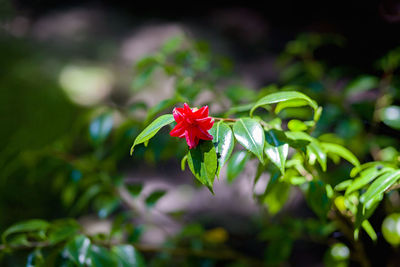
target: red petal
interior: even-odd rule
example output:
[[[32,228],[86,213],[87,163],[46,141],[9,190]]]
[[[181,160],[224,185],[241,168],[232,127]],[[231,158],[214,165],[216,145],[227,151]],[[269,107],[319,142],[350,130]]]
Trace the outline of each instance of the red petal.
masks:
[[[184,127],[185,125],[183,120],[182,122],[180,122],[171,130],[170,135],[176,137],[181,137],[185,132],[185,127]]]
[[[196,134],[200,139],[205,140],[213,140],[213,136],[211,135],[206,131],[200,128],[195,129],[197,130]]]
[[[210,117],[209,117],[202,119],[198,119],[197,122],[199,126],[200,127],[205,130],[207,130],[211,129],[214,123],[214,119]]]
[[[184,109],[183,107],[184,111],[184,114],[187,115],[192,115],[192,113],[193,113],[191,109],[186,102],[185,104],[184,102]]]
[[[191,130],[186,130],[185,133],[186,141],[189,147],[189,149],[191,149],[195,147],[196,147],[195,138],[193,134],[192,128]]]
[[[183,109],[181,108],[174,108],[173,112],[173,116],[175,120],[177,123],[181,122],[184,118],[182,114]]]
[[[209,113],[209,111],[208,106],[205,106],[201,108],[193,113],[196,117],[197,118],[201,118],[208,117]]]

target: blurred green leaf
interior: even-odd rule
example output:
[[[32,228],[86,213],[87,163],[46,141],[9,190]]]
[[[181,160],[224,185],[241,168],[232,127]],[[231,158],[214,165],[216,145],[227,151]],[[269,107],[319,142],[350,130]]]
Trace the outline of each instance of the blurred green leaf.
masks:
[[[108,251],[107,249],[96,245],[91,245],[90,248],[89,254],[89,258],[91,263],[90,266],[97,267],[111,267],[115,266],[116,267],[118,266],[116,256]]]
[[[101,143],[105,141],[109,135],[113,127],[113,118],[112,113],[106,113],[99,116],[92,120],[89,127],[89,131],[90,137],[93,142],[93,143],[97,144]]]
[[[120,245],[112,247],[112,252],[117,256],[118,260],[118,267],[146,267],[145,262],[143,257],[133,246],[129,245]]]
[[[326,190],[325,184],[321,181],[311,181],[308,185],[307,193],[306,195],[307,203],[320,219],[325,220],[331,207],[331,201],[328,197]]]
[[[263,198],[263,203],[267,205],[269,213],[273,215],[280,211],[286,202],[289,196],[290,188],[290,184],[278,180],[277,182],[273,183],[269,183],[267,188],[268,191],[264,199]]]
[[[350,98],[355,95],[359,93],[367,91],[375,88],[378,86],[379,80],[374,76],[367,75],[363,75],[363,76],[358,77],[350,82],[346,87],[345,91],[348,98]]]
[[[145,202],[147,206],[148,207],[152,207],[156,205],[157,201],[163,197],[166,193],[166,191],[162,190],[158,190],[153,192],[146,198]]]
[[[227,180],[230,182],[234,181],[234,180],[240,173],[244,168],[245,165],[249,158],[249,154],[245,151],[241,150],[243,151],[238,151],[234,153],[233,154],[227,165]]]
[[[383,122],[387,125],[395,129],[400,130],[400,106],[389,106],[380,110],[380,117]]]
[[[66,245],[65,250],[67,257],[73,261],[76,265],[81,266],[85,266],[87,260],[89,256],[89,251],[91,244],[91,242],[86,236],[82,235],[78,235]]]
[[[49,223],[43,220],[38,219],[34,219],[32,220],[24,221],[13,225],[5,230],[2,235],[2,240],[5,245],[7,242],[7,237],[12,234],[24,232],[30,232],[34,231],[47,230],[49,226]]]

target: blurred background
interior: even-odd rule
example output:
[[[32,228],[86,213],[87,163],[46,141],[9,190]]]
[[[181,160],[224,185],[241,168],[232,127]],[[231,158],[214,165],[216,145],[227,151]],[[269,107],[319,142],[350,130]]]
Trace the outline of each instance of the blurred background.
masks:
[[[210,104],[210,114],[219,114],[228,107],[251,102],[262,92],[272,90],[270,86],[297,85],[325,108],[315,134],[330,132],[364,162],[395,157],[399,148],[399,130],[400,112],[377,118],[376,105],[399,104],[398,65],[385,64],[384,58],[399,58],[400,32],[400,2],[395,0],[367,1],[267,1],[257,4],[233,3],[229,5],[202,2],[181,3],[176,1],[161,3],[95,0],[91,1],[0,0],[0,232],[19,221],[36,218],[51,221],[66,218],[75,218],[87,234],[96,235],[100,239],[107,235],[127,236],[130,242],[144,244],[144,259],[152,266],[236,266],[234,255],[194,255],[190,252],[159,253],[158,247],[210,248],[214,250],[227,249],[240,252],[240,256],[256,265],[265,260],[272,266],[323,266],[330,238],[342,238],[328,223],[319,221],[307,205],[302,193],[293,188],[283,204],[267,200],[260,206],[253,194],[264,190],[268,180],[267,174],[252,188],[257,166],[252,160],[235,170],[230,170],[229,182],[225,169],[214,185],[215,196],[197,184],[189,170],[181,171],[180,161],[186,151],[186,143],[169,136],[168,129],[163,129],[149,144],[147,150],[141,145],[130,157],[129,150],[135,137],[152,119],[189,99],[193,105]],[[387,243],[380,242],[379,251],[371,261],[388,264],[399,263],[399,254],[391,252]],[[29,252],[21,251],[14,254],[1,254],[0,266],[24,266]],[[399,195],[395,191],[392,201],[379,211],[374,222],[379,226],[387,210],[399,211]],[[381,100],[382,92],[374,89],[390,74],[391,78],[390,101]],[[332,170],[331,175],[338,179],[350,167],[345,164]],[[158,63],[171,55],[174,62],[159,69]],[[367,252],[376,250],[371,241],[366,241]],[[222,94],[228,97],[212,103],[216,94]],[[309,238],[298,240],[297,235],[305,232]]]

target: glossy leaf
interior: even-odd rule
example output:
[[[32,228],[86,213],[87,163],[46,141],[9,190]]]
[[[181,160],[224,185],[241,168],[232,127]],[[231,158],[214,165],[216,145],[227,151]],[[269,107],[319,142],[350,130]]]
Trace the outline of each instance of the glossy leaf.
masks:
[[[78,235],[66,245],[65,250],[67,255],[73,262],[79,266],[85,266],[86,260],[87,260],[91,243],[89,239],[86,236],[82,235]]]
[[[232,156],[228,163],[227,168],[227,179],[230,183],[231,182],[239,175],[242,170],[243,172],[244,167],[246,163],[249,158],[249,154],[245,151],[236,151]]]
[[[359,177],[355,179],[347,189],[345,193],[347,195],[359,189],[360,189],[372,181],[377,177],[393,169],[389,168],[382,168],[372,167],[361,172]]]
[[[382,175],[373,182],[366,192],[362,195],[361,200],[366,206],[370,205],[370,201],[375,197],[382,194],[392,185],[400,178],[400,170],[396,171],[394,171],[386,173]]]
[[[196,148],[190,149],[188,153],[188,157],[187,161],[190,169],[195,176],[201,183],[209,188],[211,192],[213,192],[212,188],[215,177],[218,167],[218,162],[217,157],[216,150],[214,146],[211,141],[202,141]]]
[[[282,176],[285,172],[285,165],[286,159],[288,155],[289,145],[281,140],[279,137],[280,135],[278,131],[274,130],[270,130],[266,132],[265,133],[265,147],[264,151],[267,156],[271,161],[274,164],[278,167],[282,174]]]
[[[91,245],[90,248],[89,254],[90,262],[91,262],[90,266],[97,267],[110,267],[114,266],[117,267],[117,261],[116,257],[105,248],[100,246],[95,245]]]
[[[307,106],[310,103],[306,100],[302,99],[291,99],[293,100],[288,100],[283,102],[279,102],[276,106],[275,110],[274,110],[277,115],[280,111],[281,111],[286,108],[290,108]]]
[[[315,141],[313,142],[311,142],[307,147],[307,152],[310,162],[310,164],[314,165],[313,161],[317,160],[321,167],[323,171],[326,171],[327,165],[327,157],[326,153],[321,147],[319,143],[320,142]]]
[[[295,91],[282,91],[284,92],[279,92],[268,95],[262,98],[256,102],[256,103],[250,111],[250,116],[252,116],[255,110],[259,107],[275,103],[292,100],[302,100],[306,101],[315,111],[318,107],[317,104],[310,98],[302,93]]]
[[[142,143],[146,142],[152,138],[161,128],[175,121],[172,114],[166,114],[159,117],[155,120],[142,131],[136,138],[131,148],[131,156],[132,154],[135,146]]]
[[[263,152],[264,145],[265,141],[265,136],[264,131],[260,124],[256,121],[252,119],[248,118],[244,118],[239,120],[234,124],[233,129],[234,135],[237,141],[245,148],[250,151],[259,158],[260,162],[264,163]]]
[[[339,156],[353,164],[354,166],[358,167],[360,166],[360,162],[359,161],[354,155],[354,154],[347,149],[340,145],[331,143],[321,143],[321,147],[326,150],[326,152],[338,155]]]
[[[144,267],[145,263],[143,257],[133,246],[129,245],[119,245],[112,248],[112,252],[117,256],[118,262],[118,267]]]
[[[218,176],[221,169],[225,164],[228,160],[232,152],[234,145],[234,141],[232,131],[230,127],[221,121],[213,125],[213,127],[209,132],[214,138],[212,142],[213,142],[215,147],[216,147],[216,151],[218,159],[218,165],[217,176]]]

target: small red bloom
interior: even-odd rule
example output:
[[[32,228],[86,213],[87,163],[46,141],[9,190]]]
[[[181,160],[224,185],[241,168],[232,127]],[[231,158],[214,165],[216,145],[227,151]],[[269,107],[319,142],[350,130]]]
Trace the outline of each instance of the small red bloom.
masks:
[[[195,148],[198,144],[200,139],[205,140],[212,140],[213,136],[208,133],[208,130],[211,129],[214,123],[214,119],[208,116],[209,114],[208,106],[205,106],[199,109],[195,108],[192,109],[185,103],[183,108],[175,108],[173,111],[174,120],[178,123],[170,133],[171,136],[182,138],[186,138],[186,141],[190,149]]]

